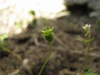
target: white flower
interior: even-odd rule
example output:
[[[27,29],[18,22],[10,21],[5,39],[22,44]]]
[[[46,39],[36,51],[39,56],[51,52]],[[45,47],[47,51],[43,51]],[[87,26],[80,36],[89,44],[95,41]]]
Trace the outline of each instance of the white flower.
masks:
[[[89,31],[91,26],[92,25],[87,24],[86,25],[82,27],[85,31]]]

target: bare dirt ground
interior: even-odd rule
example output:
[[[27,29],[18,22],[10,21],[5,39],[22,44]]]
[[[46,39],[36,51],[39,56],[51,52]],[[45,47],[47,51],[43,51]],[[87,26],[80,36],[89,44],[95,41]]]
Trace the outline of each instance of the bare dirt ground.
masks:
[[[49,43],[45,40],[40,32],[40,30],[45,30],[45,29],[47,25],[51,27],[49,28],[55,27],[54,34],[55,32],[55,38],[53,42],[53,47],[51,56],[42,73],[42,75],[81,75],[81,73],[83,69],[85,61],[87,50],[87,45],[81,42],[76,41],[76,39],[81,39],[81,40],[85,39],[84,35],[86,34],[82,28],[85,24],[91,24],[91,37],[95,37],[95,39],[91,42],[90,49],[89,58],[86,70],[85,73],[88,69],[93,68],[94,68],[94,71],[92,71],[98,75],[100,75],[100,34],[100,30],[97,29],[97,22],[96,24],[97,19],[95,18],[91,18],[84,14],[79,14],[79,13],[77,14],[73,14],[70,16],[66,16],[58,18],[55,20],[51,20],[43,19],[42,17],[40,25],[37,25],[34,29],[34,25],[32,22],[30,25],[27,29],[28,30],[22,31],[24,32],[18,35],[15,35],[11,38],[7,38],[6,41],[8,44],[9,49],[14,52],[21,56],[22,60],[22,61],[12,55],[12,54],[2,51],[0,53],[0,74],[3,75],[19,75],[17,74],[24,75],[38,75],[39,72],[49,53]],[[21,68],[23,64],[21,62],[25,59],[29,60],[28,64],[22,68]]]

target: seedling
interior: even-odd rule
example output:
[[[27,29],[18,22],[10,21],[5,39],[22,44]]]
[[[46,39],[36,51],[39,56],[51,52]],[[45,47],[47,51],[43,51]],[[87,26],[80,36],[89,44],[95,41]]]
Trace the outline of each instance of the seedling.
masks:
[[[14,56],[15,56],[20,60],[22,60],[22,58],[17,54],[13,52],[8,48],[8,44],[6,43],[5,39],[8,38],[8,34],[6,34],[2,36],[1,36],[0,40],[1,38],[0,43],[0,50],[2,50],[6,52],[10,53]]]
[[[90,29],[91,25],[85,24],[87,25],[83,26],[83,28],[86,32],[85,37],[89,40],[83,39],[85,40],[80,40],[78,39],[76,40],[87,44],[88,46],[87,54],[86,58],[85,65],[83,69],[82,75],[84,75],[84,71],[85,71],[87,65],[88,57],[89,53],[90,43],[94,38],[95,37],[91,38],[90,35]],[[98,74],[91,73],[89,73],[93,71],[93,69],[89,69],[87,73],[85,74],[88,75],[96,75]]]
[[[54,28],[50,29],[47,25],[46,30],[47,31],[41,31],[41,32],[46,40],[50,43],[50,51],[46,61],[45,62],[42,67],[39,73],[39,75],[41,75],[42,72],[44,68],[50,57],[52,49],[52,42],[54,39],[54,35],[53,30],[54,32]]]

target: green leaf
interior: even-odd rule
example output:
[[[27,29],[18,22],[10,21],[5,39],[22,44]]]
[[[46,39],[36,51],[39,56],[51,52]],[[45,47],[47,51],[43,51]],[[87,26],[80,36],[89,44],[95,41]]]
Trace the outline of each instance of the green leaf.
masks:
[[[94,73],[87,73],[89,74],[85,74],[88,75],[98,75]]]
[[[91,70],[90,68],[86,74],[87,75],[98,75],[94,73],[89,73],[91,72],[95,69],[91,68]]]
[[[51,30],[50,29],[47,25],[46,30],[47,31]]]
[[[91,69],[90,68],[86,74],[91,72],[95,69],[92,68]]]
[[[6,42],[3,40],[4,41],[0,41],[0,45],[5,46],[3,47],[7,47],[8,46]]]
[[[47,25],[46,30],[47,31],[41,31],[41,32],[44,36],[48,36],[52,34],[54,30],[54,28],[50,29]]]
[[[83,40],[75,39],[78,41],[88,44],[95,38],[93,37],[92,39],[86,40],[85,39]]]
[[[93,38],[88,40],[88,42],[91,42],[94,38],[93,36]]]
[[[83,39],[85,40],[83,40],[75,39],[80,42],[87,43],[87,40]]]
[[[7,51],[8,51],[7,47],[8,47],[7,43],[3,40],[4,41],[0,41],[0,50]]]

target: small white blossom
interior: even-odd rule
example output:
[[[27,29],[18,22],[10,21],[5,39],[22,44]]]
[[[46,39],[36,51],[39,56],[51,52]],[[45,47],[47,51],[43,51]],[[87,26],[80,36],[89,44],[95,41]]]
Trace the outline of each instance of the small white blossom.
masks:
[[[91,26],[92,25],[87,24],[86,25],[82,27],[85,31],[89,31]]]

